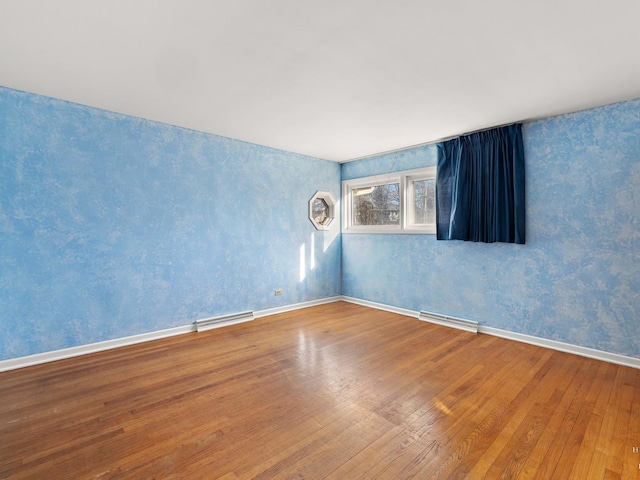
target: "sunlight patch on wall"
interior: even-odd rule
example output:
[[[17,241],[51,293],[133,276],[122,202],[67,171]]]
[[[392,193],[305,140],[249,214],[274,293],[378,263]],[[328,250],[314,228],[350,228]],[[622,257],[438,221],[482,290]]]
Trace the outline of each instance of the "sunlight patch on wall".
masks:
[[[305,256],[306,243],[304,243],[300,246],[299,253],[299,278],[300,282],[304,281],[306,277],[306,254]]]
[[[341,209],[340,202],[338,199],[335,206],[336,217],[332,223],[331,229],[323,232],[324,238],[323,253],[326,252],[333,243],[340,233],[340,228],[341,220],[340,215]]]
[[[310,269],[311,271],[315,269],[316,264],[315,253],[315,235],[316,234],[312,233],[310,239]]]

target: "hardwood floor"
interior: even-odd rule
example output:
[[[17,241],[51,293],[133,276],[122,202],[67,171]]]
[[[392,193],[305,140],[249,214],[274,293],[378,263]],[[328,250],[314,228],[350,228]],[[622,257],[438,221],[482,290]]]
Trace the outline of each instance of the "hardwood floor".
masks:
[[[481,334],[476,335],[426,323],[411,318],[340,302],[269,317],[208,332],[189,334],[0,374],[0,478],[27,479],[198,479],[292,478],[381,479],[640,479],[640,454],[632,450],[640,444],[640,371]]]

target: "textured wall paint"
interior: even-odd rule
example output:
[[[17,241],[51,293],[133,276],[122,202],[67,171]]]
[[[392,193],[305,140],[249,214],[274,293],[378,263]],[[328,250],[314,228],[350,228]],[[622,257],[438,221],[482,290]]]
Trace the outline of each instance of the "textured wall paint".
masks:
[[[335,221],[330,232],[317,232],[307,218],[307,202],[316,190],[329,190],[338,199],[340,167],[333,163],[37,96],[0,87],[0,360],[183,325],[198,318],[250,309],[256,310],[338,295],[342,278],[343,294],[409,309],[424,309],[477,320],[486,325],[640,358],[640,100],[628,102],[527,124],[524,129],[527,164],[527,242],[525,246],[436,241],[433,235],[343,235],[342,244],[343,273],[340,277],[340,238]],[[435,146],[429,145],[342,165],[342,178],[349,179],[436,164]],[[273,296],[274,287],[285,290],[282,297]],[[304,267],[301,273],[300,248],[304,250]]]
[[[484,325],[640,358],[640,99],[525,124],[524,130],[527,177],[527,244],[523,246],[507,244],[477,244],[457,241],[437,242],[434,235],[343,235],[343,294],[408,309],[433,311],[475,320]],[[436,147],[432,145],[349,163],[342,166],[343,179],[436,164]]]
[[[339,219],[328,232],[317,231],[308,219],[308,201],[317,190],[325,190],[340,198],[340,166],[334,163],[95,109],[0,87],[0,360],[185,325],[199,318],[248,310],[261,310],[340,294],[340,251]],[[283,296],[274,297],[274,288],[283,288]]]

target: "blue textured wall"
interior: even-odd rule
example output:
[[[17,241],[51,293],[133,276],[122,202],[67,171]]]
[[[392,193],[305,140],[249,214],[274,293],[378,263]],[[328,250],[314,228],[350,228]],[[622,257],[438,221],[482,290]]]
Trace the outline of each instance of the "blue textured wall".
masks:
[[[339,221],[335,221],[331,232],[318,232],[308,219],[308,201],[317,190],[328,190],[338,199],[340,191],[340,167],[335,163],[139,119],[0,87],[0,360],[184,325],[203,317],[248,310],[259,310],[340,294],[340,250]],[[274,297],[274,288],[283,288],[283,296]]]
[[[457,241],[437,242],[434,235],[343,235],[343,294],[408,309],[433,311],[475,320],[484,325],[640,358],[640,99],[530,123],[524,126],[527,184],[527,244],[523,246],[507,244],[477,244]],[[342,165],[343,179],[436,164],[436,148],[432,145]]]
[[[333,163],[82,106],[0,87],[0,360],[183,325],[199,318],[249,309],[258,310],[341,294],[350,296],[414,310],[423,309],[477,320],[486,325],[640,358],[640,100],[628,102],[526,124],[524,130],[527,165],[527,245],[436,242],[434,235],[343,235],[341,277],[341,243],[336,221],[331,232],[317,232],[307,218],[307,201],[319,188],[339,197],[340,167]],[[435,165],[435,146],[429,145],[341,165],[345,179]],[[281,298],[273,295],[275,287],[285,290]]]

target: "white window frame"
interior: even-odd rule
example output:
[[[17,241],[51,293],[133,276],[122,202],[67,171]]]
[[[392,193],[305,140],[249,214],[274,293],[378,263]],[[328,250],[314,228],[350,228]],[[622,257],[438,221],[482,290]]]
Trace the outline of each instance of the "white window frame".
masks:
[[[435,234],[436,231],[435,219],[433,224],[418,224],[413,222],[414,216],[415,202],[413,201],[414,189],[413,183],[416,182],[426,180],[436,180],[436,167],[435,166],[413,171],[407,172],[404,176],[406,206],[404,218],[405,220],[405,229],[412,232]]]
[[[343,233],[371,233],[394,234],[436,234],[436,224],[416,224],[412,222],[414,201],[410,197],[413,193],[413,182],[436,178],[436,166],[397,172],[387,174],[346,180],[342,182]],[[400,191],[400,220],[398,225],[353,225],[352,218],[352,196],[354,190],[370,187],[374,187],[392,183],[398,183]]]

